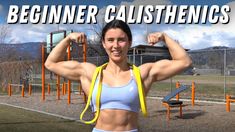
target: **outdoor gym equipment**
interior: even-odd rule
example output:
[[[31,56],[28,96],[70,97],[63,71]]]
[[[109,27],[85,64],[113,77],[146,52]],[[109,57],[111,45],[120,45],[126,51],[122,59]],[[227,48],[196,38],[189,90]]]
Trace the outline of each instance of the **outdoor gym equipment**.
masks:
[[[226,95],[226,111],[229,112],[230,112],[230,106],[232,102],[235,102],[235,97],[231,97],[230,95]]]
[[[22,84],[10,84],[9,82],[8,87],[8,95],[11,96],[12,94],[12,87],[21,87],[21,96],[24,97],[25,95],[25,86]]]
[[[67,32],[64,30],[61,31],[51,32],[49,36],[47,36],[48,44],[50,45],[46,46],[42,45],[41,47],[42,61],[42,94],[42,99],[44,102],[45,98],[45,68],[44,64],[45,58],[45,48],[47,49],[46,52],[49,53],[56,45],[61,39],[65,38],[67,34],[72,32],[73,31]],[[72,103],[71,102],[71,82],[69,79],[67,83],[68,100],[68,104]],[[60,77],[61,76],[57,75],[57,84],[56,82],[57,88],[57,99],[60,99]],[[87,43],[88,42],[86,42],[82,44],[83,50],[83,62],[86,62]],[[67,60],[71,60],[71,48],[70,43],[67,48]],[[58,35],[57,37],[53,37],[54,34]],[[85,93],[84,95],[84,99],[86,99]],[[62,92],[66,90],[64,89],[62,89]],[[61,35],[62,33],[62,37]],[[48,87],[50,87],[49,85]]]
[[[178,100],[180,99],[177,97],[179,94],[181,92],[187,89],[187,88],[189,88],[184,85],[183,85],[177,88],[162,99],[162,103],[167,109],[167,118],[169,121],[170,117],[170,109],[173,107],[179,107],[180,109],[180,117],[182,117],[182,110],[183,104],[182,106],[183,102]],[[176,100],[172,100],[170,99],[176,96],[177,98]]]
[[[182,92],[188,88],[191,87],[191,105],[194,106],[195,104],[195,82],[193,81],[191,85],[192,86],[181,85],[179,81],[177,81],[176,84],[176,89],[163,98],[162,103],[167,109],[167,118],[169,121],[170,117],[170,109],[173,107],[179,107],[180,109],[180,117],[182,117],[182,107],[185,106],[182,101],[179,101],[180,97],[179,93]],[[176,97],[176,100],[170,100],[174,97]]]
[[[195,104],[195,86],[196,88],[194,80],[191,85],[191,105],[194,106]],[[176,88],[180,88],[180,86],[181,86],[179,81],[177,81],[176,84]],[[176,100],[179,100],[180,97],[179,92],[176,96]],[[189,86],[190,86],[190,85],[189,84]]]

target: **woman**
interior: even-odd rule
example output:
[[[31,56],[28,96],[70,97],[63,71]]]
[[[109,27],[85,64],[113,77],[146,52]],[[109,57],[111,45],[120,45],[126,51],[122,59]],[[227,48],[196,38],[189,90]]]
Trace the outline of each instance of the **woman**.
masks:
[[[102,44],[109,57],[109,60],[107,65],[102,72],[102,91],[101,104],[100,108],[101,110],[94,129],[93,130],[94,132],[98,131],[128,131],[137,132],[138,124],[138,115],[139,107],[138,93],[136,90],[136,81],[133,77],[131,68],[128,63],[127,54],[132,42],[132,35],[129,26],[121,20],[113,20],[104,27],[102,33]],[[145,94],[146,96],[154,82],[166,79],[180,72],[191,65],[191,60],[183,48],[166,34],[164,33],[156,32],[148,35],[147,40],[151,46],[160,41],[164,41],[169,49],[172,59],[173,60],[162,60],[152,63],[147,63],[139,66],[141,78]],[[72,41],[79,42],[86,42],[86,37],[84,33],[71,33],[54,48],[46,60],[45,65],[49,70],[57,74],[72,80],[80,80],[83,90],[87,96],[89,92],[93,74],[96,68],[96,66],[90,63],[80,63],[76,61],[63,61],[62,58],[64,58],[68,44]],[[97,108],[93,107],[93,111],[95,112]],[[135,94],[129,94],[128,91],[130,91]],[[92,103],[94,107],[94,99]]]

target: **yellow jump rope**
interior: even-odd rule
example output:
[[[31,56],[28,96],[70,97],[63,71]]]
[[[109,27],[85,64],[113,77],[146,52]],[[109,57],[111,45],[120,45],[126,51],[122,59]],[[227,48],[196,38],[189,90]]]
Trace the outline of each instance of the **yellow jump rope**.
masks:
[[[101,74],[103,69],[107,66],[107,63],[106,63],[102,65],[98,67],[97,67],[93,75],[92,80],[90,87],[90,89],[87,103],[85,108],[81,114],[80,116],[80,120],[86,124],[91,124],[95,123],[99,116],[100,110],[100,100],[102,88],[102,74]],[[140,102],[141,110],[144,116],[147,116],[147,110],[146,105],[145,94],[143,89],[142,84],[140,73],[140,72],[139,68],[134,65],[132,65],[133,70],[134,74],[137,84],[138,89],[139,97]],[[83,117],[85,113],[89,107],[91,101],[92,95],[94,88],[95,82],[99,74],[100,77],[98,85],[98,90],[96,98],[96,105],[97,111],[94,118],[92,120],[88,121],[83,120]]]

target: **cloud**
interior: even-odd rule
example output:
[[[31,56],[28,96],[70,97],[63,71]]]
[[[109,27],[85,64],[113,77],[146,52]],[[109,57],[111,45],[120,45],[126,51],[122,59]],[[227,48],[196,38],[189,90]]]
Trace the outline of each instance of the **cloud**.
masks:
[[[194,49],[200,49],[215,46],[222,46],[235,47],[234,45],[235,41],[235,31],[233,30],[225,30],[219,26],[211,25],[198,25],[194,24],[188,25],[190,24],[180,25],[165,25],[163,24],[159,25],[155,24],[147,25],[147,29],[142,23],[141,27],[140,25],[133,25],[131,26],[133,35],[133,45],[143,44],[147,44],[146,39],[146,34],[150,32],[156,32],[158,31],[167,33],[169,36],[175,40],[179,41],[180,44],[185,48],[193,50]]]
[[[10,25],[10,27],[12,30],[11,36],[8,40],[12,42],[10,43],[14,43],[33,42],[45,42],[46,40],[46,36],[51,32],[58,31],[58,29],[61,30],[72,30],[78,32],[82,32],[89,33],[89,30],[90,26],[86,24],[83,25],[79,24],[59,24],[61,25],[55,24],[13,24],[15,25]]]
[[[135,11],[130,13],[135,15],[132,17],[135,19],[137,19],[138,12],[140,4],[141,5],[145,6],[150,5],[154,5],[152,6],[159,5],[167,5],[172,4],[172,2],[168,0],[135,0],[131,2],[123,1],[119,4],[121,5],[116,5],[116,13],[118,12],[121,6],[125,6],[126,7],[126,11],[127,15],[126,14],[126,19],[128,18],[129,10],[130,6],[135,6]],[[99,12],[97,16],[98,19],[96,20],[99,22],[104,23],[105,14],[107,6],[106,8],[106,6],[104,7],[100,9],[99,8]]]
[[[56,30],[56,25],[52,25],[34,24],[24,24],[26,25],[20,24],[13,24],[15,25],[10,25],[11,30],[12,28],[11,38],[8,40],[11,40],[11,43],[15,43],[30,42],[42,42],[46,40],[46,35],[52,31],[54,30],[52,29]]]
[[[183,47],[191,49],[199,49],[214,46],[225,46],[234,47],[235,37],[234,31],[232,32],[224,31],[224,29],[219,28],[212,26],[192,25],[186,25],[178,29],[170,28],[165,30],[164,32],[165,32],[171,36],[175,39],[178,40]]]
[[[160,31],[165,32],[174,39],[179,41],[181,45],[185,48],[192,49],[199,49],[214,46],[222,46],[235,47],[234,42],[235,44],[235,12],[233,12],[235,9],[235,1],[226,4],[230,6],[231,10],[229,14],[230,18],[230,22],[227,24],[222,24],[220,23],[211,25],[207,24],[208,25],[193,24],[175,25],[157,24],[159,25],[152,23],[154,24],[147,25],[147,29],[141,26],[136,25],[132,26],[132,30],[137,37],[134,37],[135,40],[133,41],[135,45],[143,43],[146,43],[146,39],[142,36],[148,32],[153,32]]]
[[[206,26],[198,25],[185,25],[178,30],[176,30],[176,33],[173,33],[180,41],[185,47],[193,49],[197,49],[202,48],[214,46],[222,46],[235,47],[234,45],[235,41],[235,12],[233,12],[235,9],[235,1],[229,3],[226,5],[229,5],[231,9],[231,11],[229,14],[230,18],[230,22],[227,24],[222,24],[220,23],[212,25],[204,25]],[[165,32],[169,32],[171,31],[167,31]]]
[[[12,30],[13,28],[12,34],[10,39],[13,40],[12,43],[27,42],[42,42],[46,40],[46,35],[52,31],[53,31],[52,29],[56,30],[56,29],[55,25],[49,25],[51,26],[39,24],[35,25],[30,24],[24,25],[19,24],[16,24],[11,26]]]
[[[223,31],[227,32],[231,32],[235,33],[235,11],[234,13],[235,9],[235,1],[231,2],[226,4],[229,5],[229,6],[231,10],[229,14],[230,20],[231,21],[227,24],[223,24],[219,23],[220,24],[213,25],[213,27],[222,29]]]

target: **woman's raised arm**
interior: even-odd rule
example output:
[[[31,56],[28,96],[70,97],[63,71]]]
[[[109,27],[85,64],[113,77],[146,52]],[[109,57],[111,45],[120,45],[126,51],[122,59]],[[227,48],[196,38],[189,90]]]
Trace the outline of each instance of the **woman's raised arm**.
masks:
[[[148,63],[140,66],[141,70],[141,74],[143,79],[145,83],[145,87],[147,87],[147,92],[153,82],[163,80],[173,76],[182,71],[191,65],[192,62],[191,59],[185,50],[175,41],[166,34],[164,33],[156,32],[148,35],[148,42],[150,45],[154,45],[156,43],[160,41],[164,41],[169,50],[172,60],[168,60],[166,59],[162,60],[152,63]]]
[[[87,41],[84,33],[75,33],[77,32],[69,34],[66,38],[65,38],[57,45],[56,46],[49,55],[45,63],[45,67],[49,70],[68,79],[73,80],[81,80],[81,77],[85,77],[89,79],[91,78],[96,66],[90,63],[80,63],[77,61],[69,60],[71,61],[65,61],[63,60],[66,54],[66,51],[69,44],[73,41],[77,43],[84,43]]]

